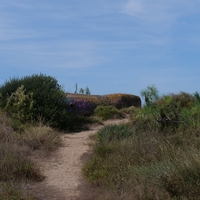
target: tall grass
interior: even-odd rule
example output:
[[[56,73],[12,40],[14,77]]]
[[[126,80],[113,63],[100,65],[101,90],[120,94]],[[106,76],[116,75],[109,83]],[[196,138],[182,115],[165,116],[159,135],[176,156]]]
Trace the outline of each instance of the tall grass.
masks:
[[[4,143],[5,144],[0,143],[0,170],[1,172],[0,177],[0,181],[20,180],[26,179],[31,180],[41,180],[42,178],[39,169],[37,169],[34,163],[24,155],[23,154],[20,147],[16,144]]]
[[[161,127],[158,120],[160,116],[160,108],[145,107],[132,114],[131,120],[128,125],[112,126],[105,127],[98,131],[91,160],[87,163],[83,169],[85,176],[92,185],[101,189],[101,193],[97,197],[98,200],[108,200],[155,199],[198,199],[200,195],[200,140],[199,136],[200,132],[200,112],[199,107],[193,104],[187,104],[187,95],[184,94],[184,103],[189,107],[178,107],[176,111],[171,112],[165,111],[171,121],[174,113],[180,115],[176,123],[167,124],[163,127]]]
[[[21,137],[26,144],[33,150],[36,150],[41,149],[45,151],[51,151],[55,149],[59,146],[61,145],[61,140],[59,136],[60,134],[59,132],[55,130],[48,126],[44,125],[41,123],[34,127],[31,127],[28,129],[22,134],[21,133]]]

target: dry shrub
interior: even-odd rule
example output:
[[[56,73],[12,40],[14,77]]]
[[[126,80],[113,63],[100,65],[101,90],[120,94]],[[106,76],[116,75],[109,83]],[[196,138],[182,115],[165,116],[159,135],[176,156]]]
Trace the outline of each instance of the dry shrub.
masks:
[[[10,118],[8,118],[6,114],[1,112],[0,115],[0,199],[12,200],[16,199],[17,200],[34,200],[35,198],[30,195],[27,196],[21,187],[23,181],[28,181],[26,180],[35,181],[40,181],[44,179],[44,177],[41,173],[39,169],[33,161],[27,157],[33,150],[37,149],[41,149],[45,151],[50,151],[54,149],[60,145],[61,141],[59,133],[55,130],[45,125],[41,122],[36,126],[34,127],[30,125],[25,126],[23,123],[23,128],[21,132],[15,132],[12,127],[14,121]]]
[[[0,168],[1,173],[0,176],[0,181],[6,181],[22,179],[39,180],[43,176],[41,176],[39,171],[32,162],[32,161],[26,158],[27,152],[28,151],[26,146],[19,144],[18,140],[17,135],[13,130],[10,125],[10,121],[9,120],[6,116],[5,114],[1,114],[0,117]]]
[[[20,180],[26,179],[31,180],[40,180],[43,178],[39,170],[30,159],[29,159],[25,156],[23,151],[22,151],[20,146],[16,144],[6,143],[0,143],[0,169],[1,173],[0,176],[0,181]]]
[[[36,198],[35,198],[31,195],[25,195],[22,188],[19,187],[19,185],[16,185],[12,183],[3,183],[5,184],[0,184],[0,199],[3,200],[36,200]]]
[[[44,125],[41,122],[38,126],[32,127],[25,131],[25,132],[23,135],[23,139],[24,141],[31,149],[36,150],[41,149],[45,151],[50,151],[54,150],[59,146],[61,145],[61,140],[59,132],[54,129],[51,128],[51,127]]]
[[[7,118],[5,114],[1,113],[0,114],[0,141],[3,142],[8,142],[14,139],[13,134],[14,136],[14,132],[11,126],[10,127],[10,122],[8,118]]]

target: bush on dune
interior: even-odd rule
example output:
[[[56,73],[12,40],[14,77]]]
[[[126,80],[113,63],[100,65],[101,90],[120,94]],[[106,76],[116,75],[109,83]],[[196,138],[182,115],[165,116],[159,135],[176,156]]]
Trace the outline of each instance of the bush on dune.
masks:
[[[1,99],[1,105],[0,103],[2,109],[6,110],[11,116],[16,117],[23,123],[28,120],[38,121],[38,116],[43,117],[44,123],[48,123],[50,126],[55,127],[61,128],[66,126],[67,122],[68,116],[65,110],[65,93],[60,86],[55,78],[41,74],[37,75],[28,76],[21,78],[13,78],[6,82],[0,87]]]

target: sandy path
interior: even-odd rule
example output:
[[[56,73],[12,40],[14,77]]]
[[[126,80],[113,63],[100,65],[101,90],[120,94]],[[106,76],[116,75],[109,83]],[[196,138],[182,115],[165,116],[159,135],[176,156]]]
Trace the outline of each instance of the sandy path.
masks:
[[[103,126],[98,125],[91,127],[89,131],[84,131],[72,134],[68,134],[62,135],[63,145],[56,151],[47,156],[35,156],[34,159],[37,162],[46,178],[43,182],[27,184],[26,187],[26,191],[31,193],[35,195],[38,199],[43,200],[86,200],[92,199],[92,192],[89,186],[85,181],[82,174],[82,168],[85,161],[89,152],[89,147],[90,137],[88,136],[95,134],[97,130]],[[122,120],[116,120],[108,121],[103,125],[112,124],[116,124],[123,123],[127,122],[127,118]]]

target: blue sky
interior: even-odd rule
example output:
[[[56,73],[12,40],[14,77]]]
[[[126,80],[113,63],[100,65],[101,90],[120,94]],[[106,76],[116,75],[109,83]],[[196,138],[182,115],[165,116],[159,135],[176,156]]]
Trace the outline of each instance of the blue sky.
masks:
[[[196,91],[200,92],[200,0],[194,0],[190,1],[186,0],[137,0],[0,0],[0,84],[13,77],[23,77],[29,75],[41,73],[55,77],[66,92],[74,92],[76,82],[81,88],[89,87],[92,94],[125,93],[140,95],[141,90],[150,85],[155,85],[158,89],[160,94],[177,93],[181,91],[192,93]]]

